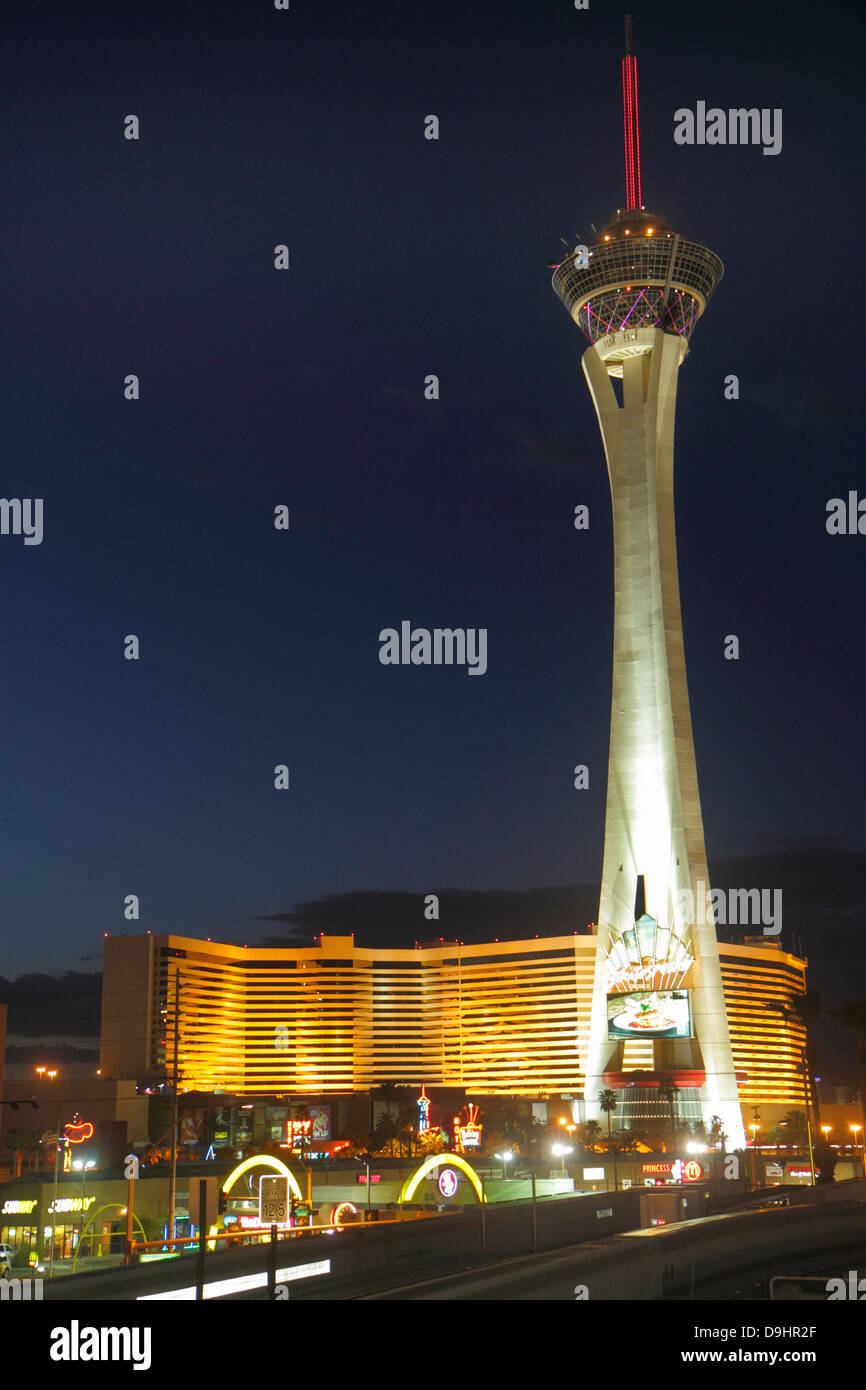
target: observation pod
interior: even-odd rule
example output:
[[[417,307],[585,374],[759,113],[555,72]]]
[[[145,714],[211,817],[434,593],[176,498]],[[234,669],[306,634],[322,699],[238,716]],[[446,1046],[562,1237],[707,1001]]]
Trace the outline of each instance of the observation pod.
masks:
[[[552,287],[579,328],[593,345],[598,346],[611,376],[621,377],[624,357],[639,354],[647,348],[630,346],[641,340],[617,337],[616,344],[605,343],[611,335],[649,328],[681,337],[686,345],[723,274],[722,260],[705,246],[675,234],[661,218],[644,210],[618,211],[584,256],[574,252],[553,271]]]

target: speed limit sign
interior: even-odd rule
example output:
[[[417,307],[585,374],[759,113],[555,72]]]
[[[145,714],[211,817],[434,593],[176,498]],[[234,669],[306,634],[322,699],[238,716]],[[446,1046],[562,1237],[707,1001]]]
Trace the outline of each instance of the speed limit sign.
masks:
[[[289,1194],[288,1177],[281,1175],[263,1176],[260,1181],[259,1192],[259,1220],[262,1225],[287,1224],[289,1219]]]

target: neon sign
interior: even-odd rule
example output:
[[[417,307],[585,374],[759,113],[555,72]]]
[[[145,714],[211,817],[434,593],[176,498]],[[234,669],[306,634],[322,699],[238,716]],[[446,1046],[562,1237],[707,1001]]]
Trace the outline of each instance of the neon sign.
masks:
[[[48,1213],[63,1213],[87,1211],[96,1200],[95,1195],[90,1197],[58,1198],[49,1205]]]
[[[4,1202],[1,1214],[4,1215],[23,1214],[30,1215],[38,1203],[38,1199],[9,1199]]]
[[[354,1220],[359,1216],[358,1209],[353,1203],[347,1201],[343,1201],[334,1208],[331,1214],[331,1223],[336,1226],[350,1218]]]
[[[421,1094],[417,1102],[420,1112],[418,1129],[419,1133],[423,1133],[429,1129],[429,1111],[431,1102],[426,1096],[426,1088],[423,1084]]]
[[[439,1190],[442,1196],[448,1198],[453,1198],[458,1190],[459,1183],[459,1179],[456,1173],[450,1168],[443,1168],[439,1175],[438,1184]]]
[[[668,1162],[643,1163],[640,1170],[645,1174],[656,1174],[671,1177],[674,1182],[701,1180],[703,1174],[703,1165],[696,1160],[690,1160],[684,1163],[680,1159]]]
[[[305,1139],[309,1140],[312,1136],[313,1130],[313,1119],[297,1120],[287,1120],[287,1137],[288,1145],[292,1149],[301,1147],[301,1140]]]
[[[464,1109],[459,1116],[455,1116],[453,1123],[455,1151],[462,1154],[468,1149],[479,1149],[481,1145],[481,1139],[483,1127],[478,1121],[479,1113],[478,1106],[469,1103]]]
[[[411,1201],[418,1187],[431,1171],[441,1166],[443,1162],[441,1156],[434,1155],[426,1158],[405,1182],[400,1193],[400,1201],[406,1203]],[[486,1200],[482,1186],[477,1173],[467,1160],[459,1155],[452,1155],[449,1159],[450,1164],[465,1173],[480,1203]]]
[[[94,1127],[92,1123],[88,1122],[78,1122],[74,1121],[64,1126],[64,1133],[69,1142],[76,1144],[84,1142],[92,1137],[94,1133]]]

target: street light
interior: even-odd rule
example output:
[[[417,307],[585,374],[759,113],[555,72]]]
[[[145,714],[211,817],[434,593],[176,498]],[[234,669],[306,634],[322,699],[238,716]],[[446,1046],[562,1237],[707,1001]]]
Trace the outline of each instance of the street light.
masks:
[[[81,1191],[81,1224],[78,1237],[79,1253],[80,1255],[80,1246],[84,1228],[86,1224],[85,1189],[86,1175],[86,1171],[96,1168],[97,1165],[95,1160],[73,1160],[72,1164],[72,1168],[81,1171],[82,1184]]]
[[[853,1134],[852,1149],[856,1157],[856,1150],[858,1141],[857,1137],[862,1127],[860,1124],[850,1124],[849,1128]],[[864,1175],[866,1175],[866,1164],[864,1164]]]
[[[753,1164],[754,1172],[754,1187],[756,1191],[760,1185],[758,1170],[758,1158],[757,1137],[759,1130],[759,1124],[753,1123],[747,1127],[752,1131],[752,1142],[754,1154],[754,1160]]]
[[[366,1166],[366,1186],[367,1188],[366,1221],[369,1225],[371,1221],[371,1186],[370,1177],[373,1158],[368,1150],[363,1153],[355,1156],[355,1161],[359,1162],[362,1166]]]
[[[507,1150],[501,1153],[495,1153],[495,1157],[503,1163],[504,1167],[504,1177],[506,1181],[508,1177],[507,1165],[514,1157],[512,1150]]]
[[[553,1155],[561,1158],[561,1176],[567,1177],[565,1165],[565,1156],[573,1152],[573,1147],[559,1144],[554,1144],[552,1148]]]

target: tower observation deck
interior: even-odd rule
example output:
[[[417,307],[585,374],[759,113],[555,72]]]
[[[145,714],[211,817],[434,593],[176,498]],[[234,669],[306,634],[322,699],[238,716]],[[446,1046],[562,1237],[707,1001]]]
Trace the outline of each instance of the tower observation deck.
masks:
[[[631,16],[626,17],[626,49],[622,70],[626,190],[626,206],[612,217],[592,246],[580,246],[553,269],[552,286],[571,316],[593,345],[628,330],[655,329],[681,337],[686,343],[724,273],[721,260],[705,246],[675,233],[661,217],[646,210],[642,203],[640,161],[637,71]],[[622,377],[623,339],[602,351],[609,375]],[[646,336],[638,333],[625,355],[637,355],[648,350]]]
[[[666,333],[676,334],[687,341],[724,273],[721,259],[703,245],[674,233],[660,217],[642,210],[619,210],[584,254],[575,251],[553,271],[552,287],[577,325],[593,344],[625,329],[657,328]],[[616,352],[607,358],[609,375],[622,375],[622,355]]]

